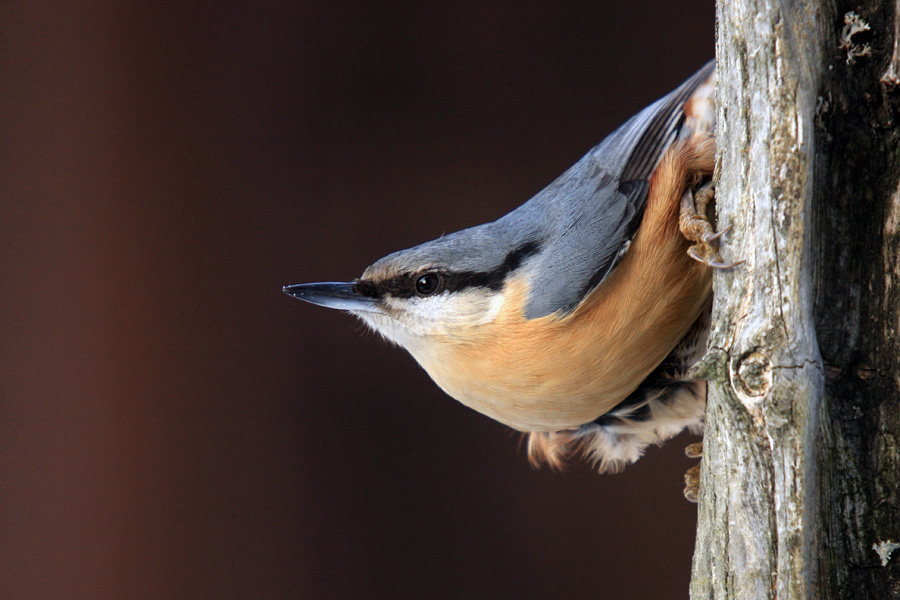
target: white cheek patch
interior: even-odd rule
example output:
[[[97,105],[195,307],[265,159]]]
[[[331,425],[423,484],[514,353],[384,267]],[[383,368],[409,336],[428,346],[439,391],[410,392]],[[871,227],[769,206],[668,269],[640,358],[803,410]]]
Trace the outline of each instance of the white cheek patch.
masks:
[[[431,334],[452,333],[455,328],[472,327],[487,324],[495,319],[503,303],[503,294],[482,288],[473,288],[464,291],[445,293],[430,297],[408,299],[406,311],[419,325],[422,334]]]
[[[482,288],[475,288],[464,291],[439,294],[431,297],[393,298],[385,298],[382,302],[383,313],[354,313],[370,327],[391,341],[407,348],[421,342],[421,338],[433,335],[452,334],[459,329],[482,325],[492,322],[498,315],[504,303],[503,294]]]

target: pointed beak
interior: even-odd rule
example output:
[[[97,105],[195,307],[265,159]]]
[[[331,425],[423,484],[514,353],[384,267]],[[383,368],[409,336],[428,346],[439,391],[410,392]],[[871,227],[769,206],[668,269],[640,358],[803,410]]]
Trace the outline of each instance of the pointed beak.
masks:
[[[329,282],[325,283],[315,283],[284,286],[283,291],[289,295],[307,302],[326,307],[349,311],[380,312],[376,299],[361,295],[356,291],[356,284],[352,282]]]

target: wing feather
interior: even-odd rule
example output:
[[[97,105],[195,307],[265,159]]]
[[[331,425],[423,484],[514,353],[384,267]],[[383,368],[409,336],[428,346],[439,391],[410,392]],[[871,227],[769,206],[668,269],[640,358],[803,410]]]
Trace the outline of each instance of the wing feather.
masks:
[[[716,63],[710,62],[677,88],[630,119],[555,181],[525,204],[495,223],[500,229],[541,244],[542,251],[529,262],[526,273],[533,289],[540,289],[540,293],[531,294],[526,307],[526,318],[536,318],[560,311],[570,311],[612,272],[637,230],[645,208],[650,179],[664,153],[677,138],[685,118],[684,105],[698,87],[708,80],[714,71]]]

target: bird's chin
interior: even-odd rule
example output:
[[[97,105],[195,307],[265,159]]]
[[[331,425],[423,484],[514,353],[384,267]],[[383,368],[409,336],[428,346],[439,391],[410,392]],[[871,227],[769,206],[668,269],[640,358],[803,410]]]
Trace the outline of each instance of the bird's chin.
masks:
[[[421,337],[407,327],[400,325],[396,319],[386,314],[382,311],[350,311],[373,331],[380,335],[385,339],[392,343],[408,349],[416,346]]]
[[[362,321],[368,328],[389,340],[396,343],[395,336],[391,334],[398,328],[395,322],[381,311],[359,310],[348,311]]]

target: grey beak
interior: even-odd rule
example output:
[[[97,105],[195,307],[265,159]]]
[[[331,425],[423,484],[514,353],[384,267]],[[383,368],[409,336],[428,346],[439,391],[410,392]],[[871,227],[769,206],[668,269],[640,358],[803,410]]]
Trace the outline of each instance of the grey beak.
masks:
[[[356,285],[352,282],[325,282],[284,286],[283,291],[289,295],[307,302],[326,307],[349,311],[380,312],[376,299],[360,295],[355,291]]]

